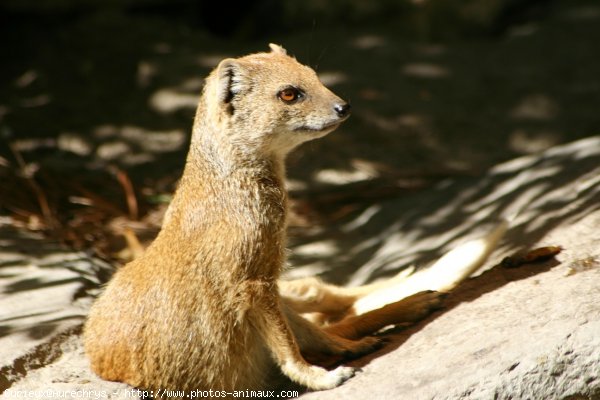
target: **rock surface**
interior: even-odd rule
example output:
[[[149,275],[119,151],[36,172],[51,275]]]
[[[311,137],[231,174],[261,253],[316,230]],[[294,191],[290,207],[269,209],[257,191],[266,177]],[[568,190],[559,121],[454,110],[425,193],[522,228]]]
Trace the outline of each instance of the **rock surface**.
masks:
[[[0,389],[8,399],[30,390],[75,391],[73,398],[83,398],[75,393],[79,390],[115,390],[128,388],[124,385],[104,382],[89,371],[79,338],[83,321],[92,302],[92,295],[97,292],[100,281],[105,280],[111,270],[110,266],[81,252],[73,252],[38,235],[14,229],[0,222]],[[44,395],[37,394],[36,398],[51,397],[48,393]]]
[[[514,217],[510,232],[479,275],[462,284],[447,300],[447,307],[421,323],[391,334],[391,343],[376,354],[353,362],[363,370],[341,387],[328,391],[302,394],[306,399],[390,399],[600,399],[600,218],[600,137],[593,137],[499,165],[482,176],[451,181],[418,194],[373,205],[352,220],[343,221],[293,243],[292,264],[299,266],[290,275],[322,274],[325,279],[356,284],[380,278],[413,264],[423,266],[459,243],[484,231],[487,224],[502,215]],[[99,283],[111,269],[107,265],[84,254],[69,251],[46,240],[4,226],[0,228],[0,383],[4,398],[14,398],[25,390],[69,391],[66,398],[81,398],[85,391],[95,391],[91,398],[132,398],[138,395],[125,385],[101,381],[89,369],[81,347],[81,324]],[[505,256],[519,249],[558,244],[565,249],[552,261],[513,269],[494,267]]]
[[[478,231],[479,221],[489,217],[516,215],[502,246],[491,258],[485,272],[461,285],[447,300],[447,308],[418,325],[393,335],[392,344],[376,355],[355,362],[364,371],[342,386],[330,391],[303,395],[309,399],[371,398],[434,399],[600,399],[600,256],[600,138],[595,137],[555,148],[539,155],[521,158],[495,167],[482,178],[451,183],[411,199],[396,200],[381,205],[361,229],[382,228],[375,250],[368,254],[368,261],[352,272],[352,280],[360,284],[364,276],[378,276],[383,271],[412,263],[419,265],[446,245],[455,246],[468,231]],[[491,267],[516,250],[557,244],[565,249],[553,261],[514,269]],[[361,242],[356,238],[348,237],[353,243],[340,245],[341,252],[332,256],[347,261],[353,259],[352,250]],[[411,216],[391,217],[398,209],[410,210]],[[310,263],[299,269],[320,268]]]

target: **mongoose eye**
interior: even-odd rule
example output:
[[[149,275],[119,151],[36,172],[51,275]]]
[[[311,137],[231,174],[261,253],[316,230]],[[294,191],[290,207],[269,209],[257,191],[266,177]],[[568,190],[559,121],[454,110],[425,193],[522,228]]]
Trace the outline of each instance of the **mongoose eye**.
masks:
[[[278,92],[278,98],[284,102],[288,104],[291,104],[295,102],[303,96],[303,93],[298,89],[294,87],[288,87]]]

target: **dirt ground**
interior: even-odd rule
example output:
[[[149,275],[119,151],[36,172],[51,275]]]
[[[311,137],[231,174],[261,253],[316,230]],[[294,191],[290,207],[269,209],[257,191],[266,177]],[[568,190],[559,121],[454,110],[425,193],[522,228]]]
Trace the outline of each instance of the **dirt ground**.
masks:
[[[155,15],[112,13],[95,13],[57,20],[23,18],[4,25],[0,39],[4,61],[0,66],[0,175],[5,183],[0,190],[0,213],[11,215],[32,229],[52,227],[53,234],[65,237],[81,247],[89,247],[116,217],[137,221],[169,200],[184,161],[195,105],[205,75],[221,58],[266,50],[268,41],[282,44],[300,60],[316,68],[325,83],[353,104],[353,116],[343,127],[327,138],[307,144],[289,158],[290,187],[300,217],[334,219],[355,211],[380,198],[423,188],[446,177],[478,174],[497,163],[519,155],[539,152],[552,146],[600,133],[600,51],[600,9],[595,1],[555,1],[542,18],[511,25],[501,34],[457,39],[442,43],[408,40],[392,21],[375,25],[321,26],[316,22],[310,29],[253,40],[217,39],[199,27]],[[299,218],[296,224],[305,226],[308,218]],[[122,241],[106,250],[110,256]]]

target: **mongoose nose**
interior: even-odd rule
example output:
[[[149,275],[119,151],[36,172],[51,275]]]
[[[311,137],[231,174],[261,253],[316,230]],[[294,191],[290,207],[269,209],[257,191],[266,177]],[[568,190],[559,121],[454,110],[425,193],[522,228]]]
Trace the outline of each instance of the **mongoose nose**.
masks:
[[[340,104],[336,104],[334,105],[334,109],[339,117],[342,118],[350,114],[350,111],[351,107],[349,103],[344,103]]]

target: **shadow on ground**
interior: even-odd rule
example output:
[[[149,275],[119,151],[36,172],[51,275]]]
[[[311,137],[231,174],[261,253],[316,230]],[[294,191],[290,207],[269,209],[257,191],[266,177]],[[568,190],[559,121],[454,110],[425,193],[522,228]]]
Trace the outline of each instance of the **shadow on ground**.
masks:
[[[502,245],[501,254],[533,246],[560,225],[573,224],[600,208],[600,137],[592,137],[563,146],[559,146],[537,156],[527,156],[497,166],[481,179],[465,178],[444,182],[427,191],[371,205],[365,210],[334,225],[316,232],[312,236],[294,239],[290,276],[321,274],[324,279],[338,283],[361,284],[396,272],[411,265],[423,267],[467,239],[481,235],[489,225],[503,217],[514,219]]]
[[[267,50],[266,41],[280,42],[301,61],[315,67],[325,83],[353,104],[354,115],[340,130],[321,140],[306,145],[290,156],[290,185],[296,198],[311,198],[307,208],[314,213],[314,201],[347,186],[346,200],[352,204],[354,184],[375,180],[390,188],[386,197],[433,185],[448,177],[476,176],[499,162],[600,133],[600,124],[596,105],[600,103],[600,59],[595,52],[600,33],[600,10],[594,1],[554,1],[550,14],[515,26],[497,35],[438,43],[408,40],[393,22],[348,27],[314,25],[312,29],[272,35],[269,39],[241,42],[217,39],[180,21],[142,14],[92,13],[61,20],[20,18],[3,25],[0,37],[5,52],[11,55],[11,62],[0,65],[0,179],[11,184],[0,185],[0,213],[13,215],[28,225],[32,218],[65,226],[88,224],[92,227],[76,230],[79,248],[102,247],[96,234],[118,216],[141,220],[159,204],[167,203],[183,167],[195,107],[205,76],[222,58]],[[128,190],[115,177],[119,172],[132,182]],[[111,257],[116,250],[109,245],[103,256]],[[47,210],[40,204],[40,192],[46,198]],[[380,191],[368,200],[377,204]],[[30,188],[32,179],[40,188]],[[55,228],[53,235],[65,234]],[[132,194],[137,202],[132,210]]]

